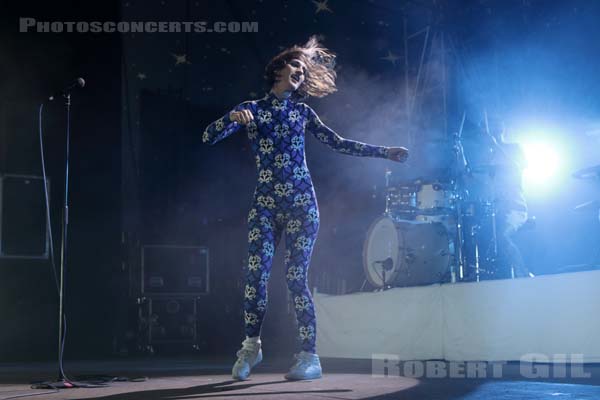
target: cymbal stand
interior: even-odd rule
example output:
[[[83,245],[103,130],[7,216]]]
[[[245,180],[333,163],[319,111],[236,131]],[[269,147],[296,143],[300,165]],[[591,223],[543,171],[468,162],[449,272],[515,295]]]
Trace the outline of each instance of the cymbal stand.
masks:
[[[461,139],[467,112],[463,112],[461,123],[458,131],[454,135],[454,140],[453,151],[455,155],[455,175],[459,178],[454,180],[455,192],[458,193],[456,204],[457,229],[456,236],[457,240],[456,253],[456,267],[458,270],[458,279],[462,281],[465,277],[465,272],[466,258],[464,252],[464,224],[463,217],[464,217],[462,204],[468,193],[464,183],[464,175],[471,175],[471,169],[465,154]],[[456,271],[451,269],[451,281],[456,282]],[[454,265],[450,267],[454,269]]]

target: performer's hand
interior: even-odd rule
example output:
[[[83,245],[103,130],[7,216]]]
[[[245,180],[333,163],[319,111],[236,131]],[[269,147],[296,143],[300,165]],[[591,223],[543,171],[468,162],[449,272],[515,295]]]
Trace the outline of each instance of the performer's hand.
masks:
[[[229,116],[231,121],[237,122],[243,125],[245,125],[249,123],[254,120],[254,118],[252,114],[249,110],[244,110],[240,111],[232,111]]]
[[[388,159],[399,162],[404,162],[408,159],[409,153],[408,149],[407,149],[403,147],[389,147],[388,150]]]

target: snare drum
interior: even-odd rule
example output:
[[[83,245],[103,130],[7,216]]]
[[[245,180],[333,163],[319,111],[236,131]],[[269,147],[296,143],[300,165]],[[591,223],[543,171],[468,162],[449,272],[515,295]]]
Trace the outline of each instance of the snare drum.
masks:
[[[455,192],[439,182],[418,182],[418,189],[416,195],[416,206],[420,214],[429,215],[433,215],[449,213],[453,210],[456,197]]]

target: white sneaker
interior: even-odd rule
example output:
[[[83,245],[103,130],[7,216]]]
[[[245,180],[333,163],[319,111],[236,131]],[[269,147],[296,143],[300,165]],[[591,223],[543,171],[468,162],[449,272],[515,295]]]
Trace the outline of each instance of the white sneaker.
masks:
[[[252,368],[262,361],[262,353],[260,340],[248,338],[242,343],[242,347],[236,354],[238,358],[232,369],[232,378],[236,380],[246,380],[250,374],[251,368]]]
[[[319,358],[317,354],[316,354],[303,351],[298,354],[294,354],[294,358],[297,360],[295,365],[293,365],[285,376],[286,379],[291,380],[305,380],[318,379],[322,377],[322,370]]]

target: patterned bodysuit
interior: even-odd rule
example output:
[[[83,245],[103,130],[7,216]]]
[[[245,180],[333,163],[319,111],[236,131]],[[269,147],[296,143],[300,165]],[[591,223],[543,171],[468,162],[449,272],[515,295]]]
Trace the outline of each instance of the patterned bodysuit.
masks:
[[[285,266],[287,271],[286,279],[294,304],[302,350],[315,353],[316,321],[312,297],[308,286],[307,273],[312,252],[319,228],[319,212],[313,186],[305,158],[305,131],[309,132],[333,150],[350,155],[387,158],[388,147],[370,145],[342,138],[321,122],[317,115],[308,105],[288,99],[281,100],[271,93],[259,100],[244,102],[235,107],[234,111],[249,110],[255,119],[245,127],[256,162],[258,173],[258,180],[254,195],[253,204],[248,217],[248,229],[249,255],[246,273],[246,284],[244,292],[244,314],[245,332],[248,337],[259,336],[267,305],[267,284],[270,274],[273,256],[281,235],[285,232],[286,243]],[[243,125],[231,121],[228,114],[209,125],[203,135],[202,142],[214,144],[239,130]]]

